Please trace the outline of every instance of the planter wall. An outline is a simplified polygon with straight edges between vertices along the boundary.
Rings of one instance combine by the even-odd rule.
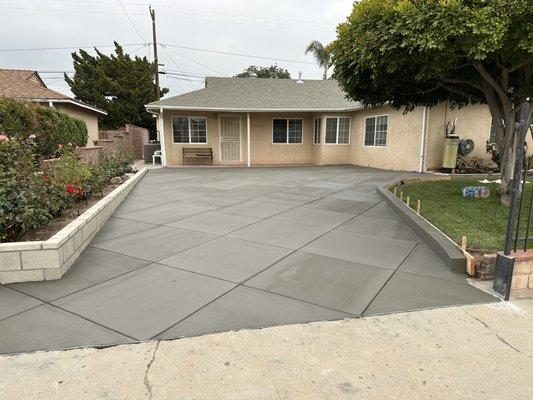
[[[110,193],[49,239],[45,241],[0,243],[0,284],[60,279],[69,269],[107,220],[148,170],[144,168]]]

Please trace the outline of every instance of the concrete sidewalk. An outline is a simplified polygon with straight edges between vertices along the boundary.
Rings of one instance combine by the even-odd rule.
[[[0,399],[129,399],[306,399],[533,399],[533,299],[514,302],[467,306],[331,322],[321,322],[217,334],[178,340],[125,345],[100,350],[87,348],[67,351],[42,352],[0,357]]]

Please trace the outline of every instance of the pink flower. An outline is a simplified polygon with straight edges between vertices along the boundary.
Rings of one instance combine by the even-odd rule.
[[[63,144],[59,144],[58,147],[59,150],[61,150],[65,147],[64,146]]]
[[[28,138],[31,140],[32,140],[36,139],[36,135],[34,134],[30,134]]]
[[[5,142],[9,141],[9,139],[6,135],[0,134],[0,142]]]

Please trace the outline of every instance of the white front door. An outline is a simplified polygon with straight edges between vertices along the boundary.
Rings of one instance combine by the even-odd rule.
[[[240,116],[219,116],[220,132],[220,146],[221,162],[241,162],[241,147]]]

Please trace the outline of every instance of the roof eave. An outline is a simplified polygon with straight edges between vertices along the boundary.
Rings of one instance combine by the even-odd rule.
[[[17,97],[17,99],[25,100],[33,102],[41,102],[64,103],[68,103],[84,108],[103,115],[108,115],[106,111],[97,108],[87,104],[71,99],[67,98],[63,99],[57,98],[45,98],[25,97]]]
[[[161,109],[166,110],[184,110],[199,111],[222,112],[346,112],[358,110],[365,108],[361,105],[355,105],[350,107],[332,108],[236,108],[214,107],[179,106],[147,104],[145,106],[147,110],[157,110]]]

